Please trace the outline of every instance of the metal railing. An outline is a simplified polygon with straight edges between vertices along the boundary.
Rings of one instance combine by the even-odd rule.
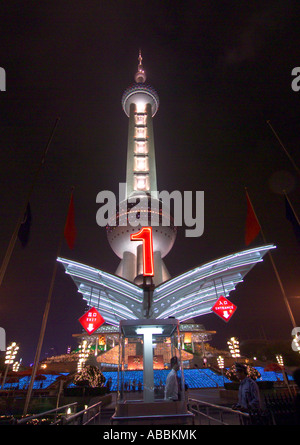
[[[291,396],[288,394],[269,394],[265,396],[265,406],[269,413],[271,418],[274,425],[293,425],[298,424],[296,410],[296,396]]]
[[[210,426],[213,421],[214,424],[227,425],[238,424],[242,424],[250,420],[250,415],[247,413],[232,409],[224,406],[218,405],[195,399],[189,398],[188,401],[189,411],[193,413],[198,415],[199,422],[201,425],[201,415]],[[217,415],[219,417],[212,417],[211,413],[213,410]],[[225,415],[230,421],[230,423],[225,422],[224,419]],[[200,407],[204,408],[205,412],[201,411]]]
[[[54,424],[71,425],[87,425],[92,423],[93,422],[95,424],[100,421],[101,415],[101,409],[102,401],[99,402],[80,411],[79,412],[67,417],[63,417],[63,418],[59,420],[61,421]]]
[[[78,404],[78,402],[74,402],[63,406],[40,413],[29,416],[24,417],[20,419],[13,419],[12,423],[16,425],[27,424],[39,424],[41,419],[45,419],[45,423],[49,423],[47,422],[50,421],[50,425],[87,425],[92,423],[96,424],[100,420],[101,414],[101,409],[102,401],[99,402],[80,411],[74,414],[74,411]],[[61,414],[58,419],[59,412]]]
[[[177,420],[179,425],[183,422],[188,421],[193,421],[193,413],[180,413],[178,414],[170,414],[148,415],[125,416],[117,416],[114,414],[111,418],[110,423],[119,422],[119,423],[133,421],[149,421],[149,424],[155,424],[156,421],[163,421],[165,425],[169,425],[168,420],[172,422]]]
[[[31,422],[36,419],[43,418],[48,418],[54,416],[54,422],[50,423],[53,424],[51,425],[59,423],[61,419],[57,420],[57,414],[60,412],[64,411],[66,416],[68,416],[70,411],[70,415],[72,411],[72,410],[76,408],[78,402],[74,402],[69,404],[49,410],[48,411],[33,415],[24,417],[20,419],[14,419],[13,423],[17,425],[23,424],[27,424]]]

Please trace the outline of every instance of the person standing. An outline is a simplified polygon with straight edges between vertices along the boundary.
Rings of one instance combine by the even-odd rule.
[[[259,390],[257,383],[252,379],[248,375],[247,370],[247,366],[239,363],[235,363],[236,372],[237,376],[240,381],[238,396],[238,404],[232,408],[242,411],[253,411],[261,409],[261,404]]]
[[[179,398],[179,387],[178,383],[177,372],[179,368],[178,358],[175,356],[171,358],[170,366],[171,364],[171,370],[167,377],[166,381],[165,390],[165,400],[173,401],[177,401]]]

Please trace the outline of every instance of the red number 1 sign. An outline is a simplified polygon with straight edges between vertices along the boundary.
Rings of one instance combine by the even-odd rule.
[[[143,241],[143,276],[154,276],[154,271],[153,250],[153,246],[152,227],[144,227],[137,233],[129,235],[132,241]]]

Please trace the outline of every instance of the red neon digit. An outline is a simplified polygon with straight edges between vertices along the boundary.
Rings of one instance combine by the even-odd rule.
[[[153,246],[152,227],[144,227],[137,233],[129,235],[132,241],[143,241],[143,276],[154,276],[154,271],[153,250]]]

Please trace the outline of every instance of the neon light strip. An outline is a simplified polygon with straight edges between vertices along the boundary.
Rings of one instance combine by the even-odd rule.
[[[96,281],[92,279],[87,277],[83,277],[83,276],[78,274],[74,271],[72,271],[66,270],[65,273],[71,275],[72,277],[76,277],[89,283],[91,282],[96,284],[100,288],[99,290],[101,291],[101,286],[110,289],[110,290],[127,297],[139,303],[143,302],[142,301],[142,298],[138,299],[133,296],[126,293],[121,289],[118,289],[102,282]],[[84,284],[81,280],[79,284]],[[76,280],[75,278],[74,281]]]
[[[188,316],[180,318],[177,319],[181,322],[182,322],[189,319],[190,317],[191,319],[191,314],[188,314]],[[211,310],[207,310],[207,311],[202,312],[198,315],[196,316],[200,316],[212,313],[212,311]]]
[[[116,310],[125,315],[127,312],[127,315],[131,318],[135,318],[133,315],[132,310],[127,308],[127,307],[118,303],[114,301],[107,300],[106,298],[102,297],[101,296],[101,301],[98,296],[94,296],[87,292],[85,292],[78,290],[81,293],[87,297],[88,297],[94,302],[98,302],[98,306],[101,307],[103,301],[111,307],[112,306],[113,306],[117,308]],[[83,298],[87,301],[88,301],[88,298]]]
[[[215,275],[220,275],[225,272],[229,270],[231,271],[232,270],[237,268],[241,268],[243,266],[248,266],[252,264],[255,264],[262,261],[262,259],[259,259],[255,260],[249,261],[246,263],[240,264],[236,264],[229,266],[226,267],[220,270],[214,270],[210,272],[205,275],[201,275],[196,278],[192,281],[189,281],[181,286],[181,287],[173,289],[169,293],[164,295],[159,298],[159,294],[161,289],[157,288],[156,290],[156,294],[154,297],[154,301],[156,302],[165,297],[183,288],[199,281]],[[180,276],[177,281],[180,279],[184,280],[184,276]],[[199,271],[200,273],[200,268]],[[216,279],[218,278],[217,276]]]
[[[173,314],[175,314],[176,318],[179,319],[182,317],[186,317],[184,318],[187,319],[191,317],[191,315],[196,317],[198,313],[199,314],[200,314],[204,311],[208,311],[211,312],[211,307],[214,305],[210,302],[208,300],[208,303],[210,303],[209,306],[205,305],[206,302],[204,302],[200,305],[194,306],[190,306],[190,309],[194,309],[190,311],[189,312],[185,310],[183,311],[173,312]],[[157,318],[165,318],[165,314],[161,315]],[[184,313],[180,315],[180,312],[182,312]],[[212,301],[217,301],[215,300],[214,300]]]
[[[100,297],[99,295],[93,294],[92,295],[90,291],[86,291],[79,289],[78,288],[78,292],[85,296],[83,297],[87,302],[89,297],[92,301],[97,303],[99,308],[100,307],[101,307],[103,301],[107,303],[108,305],[121,309],[115,309],[123,314],[127,313],[129,317],[135,319],[134,312],[134,310],[124,305],[113,300],[110,300],[103,296]],[[138,308],[135,307],[135,311],[139,312],[138,311]]]
[[[206,298],[214,296],[217,300],[216,292],[215,291],[207,292],[203,292],[205,291],[191,294],[186,296],[186,298],[184,298],[184,297],[170,304],[170,307],[173,307],[177,305],[182,303],[183,305],[188,304],[189,304],[189,301],[194,298],[194,302],[197,297],[200,298],[202,301],[205,297]],[[233,286],[225,288],[225,293],[227,294],[236,288],[234,287],[236,286]]]
[[[195,302],[189,302],[189,304],[184,307],[178,308],[177,310],[174,308],[169,308],[161,314],[160,314],[159,318],[164,318],[170,314],[172,313],[176,313],[176,319],[178,314],[191,308],[195,308],[194,309],[206,303],[213,302],[217,301],[217,298],[210,298],[207,300],[202,300],[195,304]]]
[[[115,281],[123,287],[125,286],[130,288],[134,293],[141,293],[142,295],[143,291],[139,287],[131,283],[130,283],[123,279],[112,275],[98,269],[93,268],[89,266],[84,265],[80,263],[75,262],[71,260],[67,260],[62,258],[57,258],[57,261],[62,262],[65,266],[66,269],[73,266],[77,268],[85,270],[89,272],[97,275],[99,274],[101,278],[104,277],[109,280]]]
[[[198,267],[179,276],[179,277],[169,280],[168,282],[158,286],[157,290],[159,289],[160,291],[173,284],[179,280],[186,278],[192,275],[198,271],[207,269],[219,264],[230,260],[239,256],[242,256],[254,253],[266,251],[272,248],[276,248],[276,246],[272,245],[268,245],[266,246],[260,247],[252,249],[229,255],[229,256],[219,259],[216,260],[203,266]],[[261,254],[260,257],[261,259]]]
[[[109,311],[109,309],[111,309],[115,315],[125,319],[131,318],[129,319],[136,319],[136,317],[132,314],[128,314],[127,312],[123,312],[123,311],[117,308],[116,310],[114,304],[107,303],[109,304],[104,304],[103,301],[98,304],[96,299],[92,298],[91,299],[94,305],[96,303],[99,309],[101,309],[101,311],[105,310]]]

